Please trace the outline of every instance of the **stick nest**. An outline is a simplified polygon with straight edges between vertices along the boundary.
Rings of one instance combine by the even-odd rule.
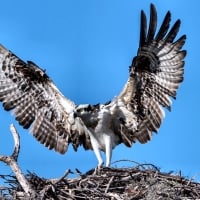
[[[27,197],[15,176],[1,176],[9,186],[0,187],[0,199],[4,200],[17,199],[30,199],[71,200],[81,200],[85,199],[92,200],[98,200],[102,199],[109,200],[135,200],[139,199],[152,200],[170,200],[174,199],[178,200],[195,199],[200,199],[200,183],[196,183],[179,175],[175,175],[170,173],[162,173],[159,169],[152,165],[144,164],[146,165],[139,165],[132,168],[104,168],[96,170],[91,170],[84,174],[83,174],[77,170],[78,177],[74,178],[66,178],[71,172],[70,170],[62,177],[58,179],[48,179],[42,178],[33,173],[29,172],[25,176],[34,191],[36,191],[37,196],[33,197],[34,198]]]

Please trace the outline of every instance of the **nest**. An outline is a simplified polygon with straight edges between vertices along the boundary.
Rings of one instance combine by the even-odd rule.
[[[171,173],[164,173],[154,166],[145,164],[146,165],[139,165],[132,168],[104,168],[96,170],[91,170],[84,174],[77,170],[76,172],[79,176],[75,178],[66,178],[71,172],[70,170],[62,177],[58,179],[48,179],[42,178],[33,173],[29,172],[25,176],[32,188],[37,193],[33,198],[27,197],[15,176],[1,176],[9,186],[6,187],[0,187],[0,199],[4,200],[17,199],[38,199],[61,200],[82,200],[86,199],[91,200],[98,200],[102,199],[109,200],[135,200],[139,199],[152,200],[160,199],[165,200],[170,200],[174,199],[178,200],[195,199],[200,199],[200,183],[197,183],[185,178],[180,175],[175,175]]]

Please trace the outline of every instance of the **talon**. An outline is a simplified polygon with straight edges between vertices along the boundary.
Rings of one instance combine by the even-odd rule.
[[[100,163],[99,161],[97,168],[102,168],[104,163],[102,160]]]
[[[100,174],[100,173],[103,168],[103,162],[101,163],[99,163],[97,167],[95,169],[93,175],[97,175]]]

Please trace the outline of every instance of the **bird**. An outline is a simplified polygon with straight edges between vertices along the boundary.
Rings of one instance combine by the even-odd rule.
[[[98,162],[97,167],[110,167],[113,149],[119,144],[124,143],[127,147],[131,147],[134,143],[138,142],[144,144],[151,140],[153,133],[157,133],[165,116],[165,111],[171,110],[172,100],[176,98],[177,91],[184,78],[184,59],[186,55],[186,50],[181,50],[186,41],[186,34],[176,39],[181,23],[180,18],[170,27],[171,15],[171,11],[167,12],[159,28],[157,28],[157,11],[154,4],[150,4],[150,12],[149,25],[147,25],[147,18],[144,10],[141,9],[139,47],[136,55],[132,60],[131,64],[127,70],[129,74],[128,79],[121,92],[111,100],[105,103],[89,104],[77,104],[64,96],[45,71],[32,61],[24,61],[17,56],[2,45],[0,45],[0,100],[4,109],[12,112],[19,124],[25,129],[29,129],[30,133],[42,144],[49,149],[63,154],[67,152],[69,145],[72,145],[75,152],[81,145],[86,150],[93,150],[96,156]],[[100,152],[105,152],[105,164]]]

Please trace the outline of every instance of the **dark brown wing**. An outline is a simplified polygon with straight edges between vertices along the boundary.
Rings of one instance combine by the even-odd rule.
[[[130,67],[130,77],[125,87],[119,96],[126,106],[127,110],[132,111],[132,112],[136,118],[137,127],[135,133],[130,134],[131,130],[129,128],[126,136],[130,141],[134,142],[134,137],[142,143],[146,143],[151,137],[152,132],[156,132],[160,126],[164,116],[164,112],[162,107],[171,108],[171,102],[170,97],[176,98],[176,92],[180,84],[183,80],[184,68],[183,70],[184,62],[184,58],[186,55],[186,51],[181,49],[184,44],[186,39],[185,35],[181,36],[178,40],[174,41],[174,40],[178,33],[180,25],[180,20],[177,20],[170,30],[169,30],[171,15],[168,11],[161,26],[157,34],[155,35],[157,23],[157,16],[156,9],[152,3],[150,7],[151,12],[148,33],[147,32],[147,22],[145,13],[141,11],[141,27],[139,47],[137,55],[133,60],[132,64]],[[126,121],[122,126],[126,127]]]
[[[8,111],[12,109],[18,123],[25,128],[31,127],[31,131],[38,141],[50,149],[54,149],[61,153],[65,153],[70,142],[71,142],[76,149],[81,143],[81,137],[84,137],[78,134],[84,131],[80,119],[74,119],[74,115],[73,112],[75,107],[74,103],[64,97],[47,75],[47,74],[32,62],[30,61],[26,63],[2,46],[0,46],[0,102],[2,100],[4,109]]]

